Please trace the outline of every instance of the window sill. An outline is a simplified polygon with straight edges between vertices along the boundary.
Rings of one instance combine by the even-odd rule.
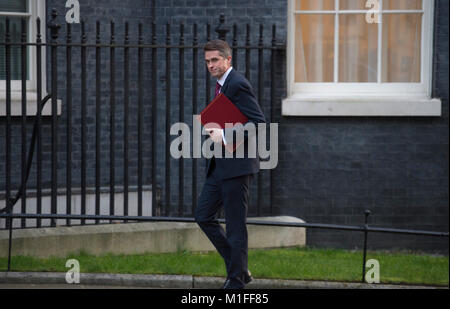
[[[12,92],[11,97],[11,116],[15,117],[22,116],[22,104],[21,93],[16,92]],[[36,116],[37,112],[37,92],[27,92],[26,115],[29,116]],[[0,93],[0,117],[6,117],[6,102],[5,93]],[[51,99],[45,105],[42,112],[41,116],[51,116],[52,112]],[[60,116],[61,114],[61,108],[62,102],[59,98],[57,101],[57,115]],[[47,94],[43,94],[43,99]]]
[[[367,117],[409,117],[413,116],[422,117],[440,117],[442,114],[442,105],[440,99],[432,99],[424,97],[385,97],[381,96],[375,97],[360,96],[350,97],[333,97],[307,96],[293,96],[282,101],[282,116],[303,116],[307,117],[314,116],[331,116],[342,117],[346,116]]]

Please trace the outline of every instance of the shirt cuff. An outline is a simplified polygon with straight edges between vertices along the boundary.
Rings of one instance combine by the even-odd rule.
[[[222,141],[223,139],[224,145],[228,145],[227,144],[224,134],[224,131],[225,130],[221,129]]]

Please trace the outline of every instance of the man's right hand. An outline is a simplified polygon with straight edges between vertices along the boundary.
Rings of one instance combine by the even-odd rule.
[[[221,129],[208,129],[208,132],[212,140],[216,143],[218,143],[222,141],[222,136]]]

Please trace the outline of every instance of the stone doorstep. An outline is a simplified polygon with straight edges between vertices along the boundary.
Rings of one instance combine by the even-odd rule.
[[[27,255],[39,257],[64,257],[71,253],[75,253],[81,250],[90,254],[99,255],[108,253],[117,254],[132,254],[176,252],[185,250],[192,251],[211,251],[215,250],[211,243],[200,229],[196,223],[161,222],[148,222],[146,223],[109,224],[48,228],[20,229],[13,231],[12,255]],[[301,246],[306,245],[306,228],[248,225],[249,245],[250,249]],[[0,256],[6,257],[8,253],[8,230],[0,231]],[[305,222],[295,217],[280,216],[274,217],[252,218],[263,221],[290,222]]]

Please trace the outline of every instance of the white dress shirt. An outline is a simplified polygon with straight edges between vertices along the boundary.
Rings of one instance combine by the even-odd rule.
[[[222,88],[229,74],[233,68],[232,65],[220,78],[217,82],[219,83]],[[225,145],[227,144],[224,135],[224,131],[222,128],[221,132],[222,138]],[[221,88],[219,92],[220,94],[221,92]]]

